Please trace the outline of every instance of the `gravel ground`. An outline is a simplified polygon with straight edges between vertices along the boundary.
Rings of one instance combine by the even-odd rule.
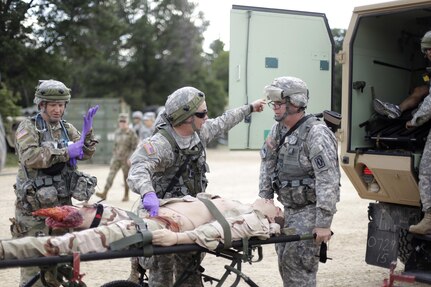
[[[360,199],[344,173],[342,177],[341,198],[333,224],[334,235],[328,247],[328,257],[333,258],[325,264],[320,265],[318,275],[318,286],[327,287],[338,286],[347,287],[382,286],[383,279],[388,277],[389,271],[383,268],[367,265],[364,260],[367,231],[367,208],[369,201]],[[207,155],[210,168],[208,192],[231,198],[237,199],[243,202],[252,202],[258,192],[259,157],[258,151],[230,151],[224,147],[214,149],[209,149]],[[85,273],[83,280],[89,287],[96,287],[113,280],[127,279],[131,261],[127,259],[121,259],[87,262],[81,263],[81,273]],[[263,245],[263,261],[251,264],[244,263],[241,270],[261,287],[281,287],[282,283],[278,273],[277,260],[273,245]],[[13,217],[14,211],[14,194],[12,186],[15,180],[17,168],[6,168],[0,172],[0,193],[3,197],[0,201],[0,233],[2,239],[10,238],[8,218]],[[117,176],[108,196],[107,203],[127,209],[133,209],[138,201],[138,196],[132,193],[130,202],[121,202],[123,194],[123,185],[121,175]],[[208,254],[202,263],[207,274],[219,278],[224,272],[224,266],[230,264],[228,260]],[[80,170],[97,176],[99,183],[99,189],[103,189],[109,167],[105,165],[86,165],[82,164]],[[19,269],[14,268],[0,270],[0,287],[18,286],[19,278]],[[415,283],[411,284],[396,282],[395,286],[430,286],[425,284]],[[226,286],[232,284],[234,276],[229,276]],[[399,263],[395,272],[401,272],[403,264]],[[238,286],[249,286],[242,281]],[[204,286],[216,286],[208,283]],[[97,201],[96,197],[90,201]]]

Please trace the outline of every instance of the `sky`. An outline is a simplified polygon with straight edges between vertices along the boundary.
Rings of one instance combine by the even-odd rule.
[[[210,43],[215,40],[219,39],[225,43],[225,50],[229,50],[229,39],[230,11],[233,5],[240,5],[282,9],[324,13],[328,20],[329,25],[331,29],[336,28],[347,29],[349,24],[354,7],[379,3],[390,1],[386,0],[330,0],[326,1],[322,0],[195,0],[198,5],[197,10],[204,11],[205,19],[210,21],[210,25],[204,35],[205,39],[204,48],[208,52]]]

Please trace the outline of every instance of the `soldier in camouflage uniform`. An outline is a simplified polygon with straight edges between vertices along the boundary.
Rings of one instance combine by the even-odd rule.
[[[410,226],[409,231],[414,233],[431,235],[431,172],[430,168],[431,164],[431,131],[429,132],[423,152],[419,168],[419,189],[422,206],[422,210],[424,213],[424,218],[416,225]],[[431,86],[429,86],[428,94],[419,108],[414,114],[412,119],[406,123],[406,128],[413,128],[421,125],[427,122],[431,119]],[[431,64],[431,31],[428,31],[421,40],[421,50],[427,57]]]
[[[143,116],[143,126],[141,130],[140,131],[140,139],[144,139],[151,136],[154,132],[154,124],[156,117],[155,113],[153,112],[145,112]]]
[[[34,101],[38,108],[39,112],[36,116],[26,119],[20,123],[16,133],[16,149],[19,161],[19,167],[16,184],[14,185],[16,196],[15,218],[12,219],[11,231],[14,238],[29,236],[49,235],[51,231],[44,225],[44,218],[32,216],[32,212],[42,208],[72,204],[72,198],[82,201],[87,201],[93,193],[97,181],[95,177],[91,177],[78,171],[76,167],[77,159],[90,159],[94,153],[96,142],[92,130],[92,121],[98,107],[90,108],[84,119],[83,135],[72,125],[62,119],[67,104],[70,100],[70,89],[60,82],[53,80],[40,81],[36,89]],[[32,277],[40,270],[37,268],[21,268],[21,285]]]
[[[276,193],[279,201],[284,205],[285,221],[285,227],[294,228],[298,234],[316,233],[316,242],[306,241],[276,244],[276,251],[278,255],[279,269],[284,286],[307,287],[315,286],[318,266],[319,243],[328,241],[331,237],[331,223],[336,210],[336,204],[339,200],[339,189],[340,175],[337,152],[337,141],[335,135],[324,123],[313,116],[305,113],[309,98],[306,84],[300,79],[293,77],[281,77],[275,79],[271,85],[265,87],[265,94],[269,101],[268,105],[273,109],[277,123],[274,124],[261,150],[262,161],[260,174],[259,195],[264,198],[272,199]]]
[[[192,87],[184,87],[177,90],[168,97],[165,106],[165,111],[163,116],[165,124],[158,126],[158,132],[153,136],[142,141],[131,158],[131,169],[129,173],[128,182],[131,189],[142,196],[143,207],[149,211],[152,216],[157,215],[159,206],[158,198],[182,197],[186,195],[194,196],[200,192],[204,192],[207,185],[205,174],[209,170],[206,161],[205,148],[210,141],[226,132],[241,121],[253,111],[259,112],[263,110],[264,100],[258,100],[249,105],[226,111],[223,115],[214,119],[207,119],[207,107],[204,93]],[[150,286],[154,287],[158,286],[165,287],[172,286],[174,272],[176,279],[184,271],[186,267],[193,259],[193,254],[188,254],[160,256],[155,256],[153,265],[145,267],[150,269]],[[183,286],[202,286],[199,274],[193,274]]]
[[[102,199],[106,199],[108,192],[112,185],[114,179],[116,175],[120,168],[122,169],[124,182],[124,187],[125,191],[122,201],[129,201],[129,187],[127,183],[127,178],[130,167],[128,161],[129,158],[135,149],[138,143],[138,138],[136,134],[133,130],[129,128],[128,123],[128,114],[119,114],[118,124],[119,126],[115,133],[114,141],[113,154],[110,164],[110,169],[109,173],[104,189],[103,193],[97,192],[96,195]]]

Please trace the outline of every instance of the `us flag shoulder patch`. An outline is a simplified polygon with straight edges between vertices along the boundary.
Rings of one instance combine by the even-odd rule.
[[[27,134],[29,132],[24,128],[20,129],[22,130],[17,131],[16,136],[16,138],[17,140],[21,138]]]
[[[156,152],[155,149],[151,143],[143,143],[143,147],[148,155],[156,154],[154,153]]]

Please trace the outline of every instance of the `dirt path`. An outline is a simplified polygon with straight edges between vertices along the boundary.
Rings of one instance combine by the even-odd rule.
[[[388,270],[368,265],[364,262],[367,227],[367,211],[368,201],[360,199],[343,173],[342,184],[341,201],[338,205],[338,212],[335,216],[333,227],[335,234],[329,245],[328,256],[334,259],[320,265],[318,276],[318,286],[327,287],[339,286],[346,287],[382,286],[383,279],[388,277]],[[251,202],[257,196],[258,188],[259,156],[258,151],[230,151],[225,148],[207,150],[208,162],[210,167],[208,192],[231,198],[237,199],[243,202]],[[84,282],[90,287],[96,287],[110,281],[127,278],[130,266],[129,259],[110,260],[86,262],[81,265],[81,273],[85,273]],[[278,273],[277,260],[273,245],[264,245],[263,261],[252,264],[244,263],[242,271],[261,287],[281,287],[282,283]],[[0,192],[1,196],[0,205],[0,235],[2,239],[10,238],[8,218],[13,216],[14,210],[14,194],[12,186],[15,181],[17,168],[5,168],[0,175]],[[132,194],[130,202],[122,203],[123,187],[121,180],[121,175],[117,175],[108,197],[107,203],[124,208],[131,209],[137,204],[138,195]],[[224,271],[224,265],[231,264],[227,260],[208,254],[204,260],[203,265],[209,275],[216,277],[220,277]],[[99,183],[99,189],[103,189],[108,172],[108,166],[94,165],[82,165],[80,170],[97,176]],[[19,269],[15,268],[0,270],[0,287],[18,286]],[[397,283],[396,286],[430,286],[423,284]],[[396,271],[402,270],[401,262]],[[239,286],[249,286],[242,282]]]

